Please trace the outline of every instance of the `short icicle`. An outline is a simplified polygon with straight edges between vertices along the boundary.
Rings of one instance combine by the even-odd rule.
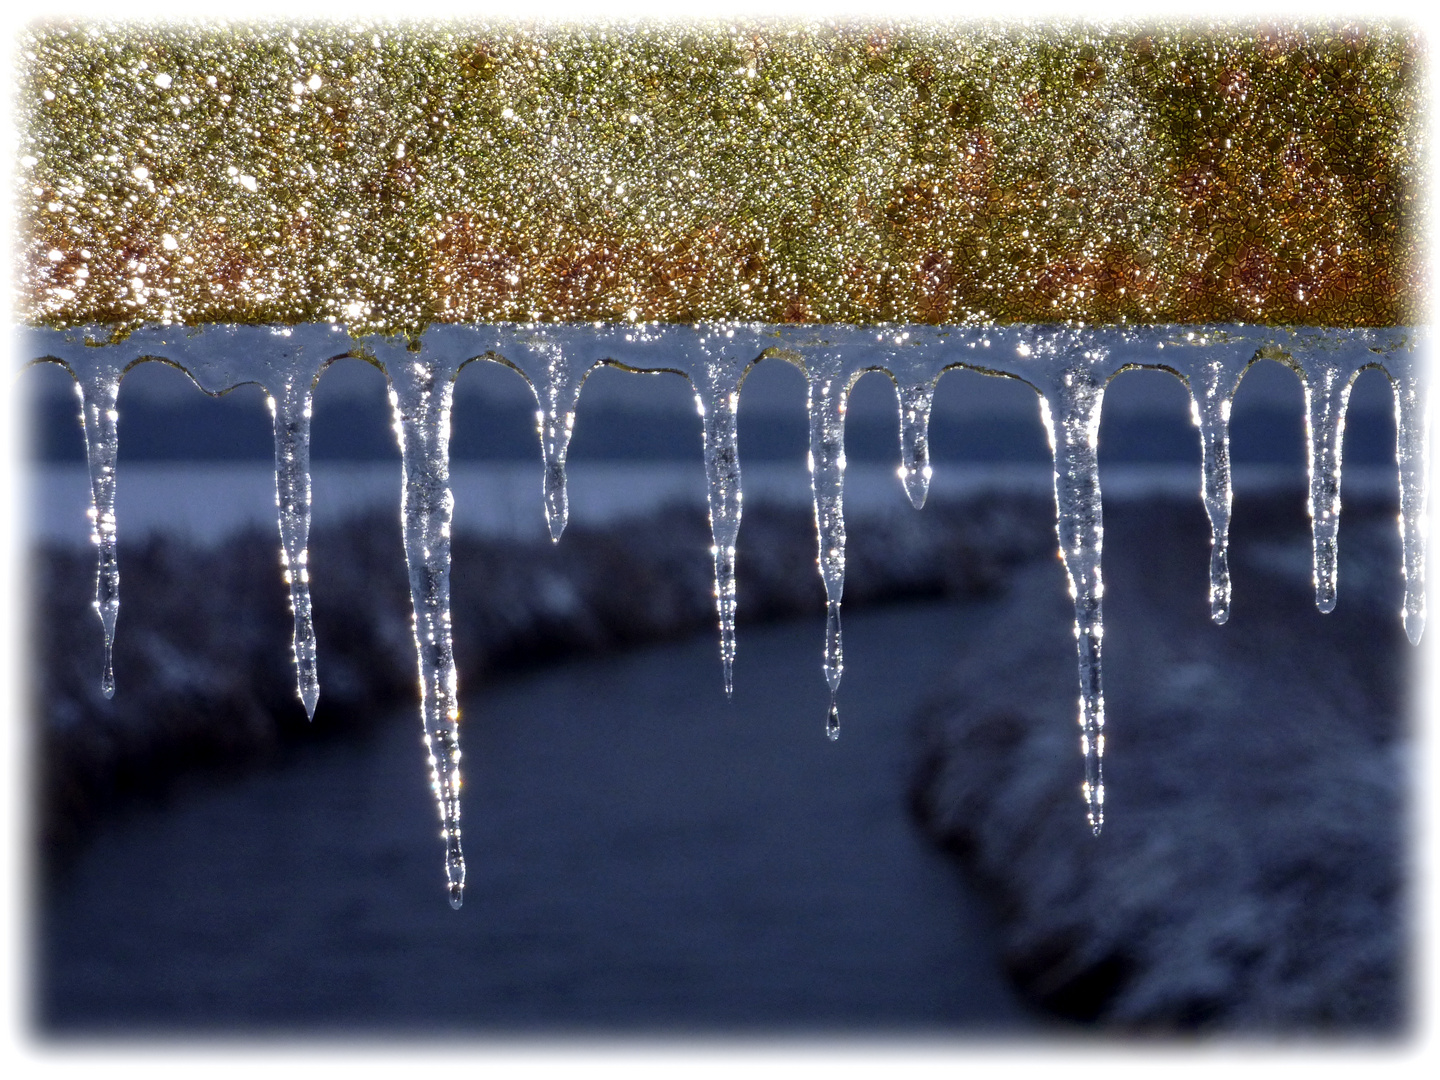
[[[289,591],[294,624],[292,641],[298,692],[309,718],[313,719],[319,692],[316,645],[309,585],[308,539],[311,519],[310,430],[315,372],[302,367],[282,373],[267,399],[274,425],[276,496],[284,575]]]
[[[558,542],[568,522],[568,500],[565,461],[575,422],[575,411],[583,382],[593,363],[579,362],[566,356],[559,342],[543,339],[520,342],[507,358],[530,382],[537,399],[537,430],[540,436],[544,471],[542,486],[546,519],[552,540]]]
[[[707,491],[715,575],[715,593],[721,638],[720,647],[726,696],[733,695],[733,667],[736,650],[736,546],[741,518],[743,498],[738,450],[737,421],[739,386],[748,364],[720,357],[706,359],[696,370],[696,406],[702,418]]]
[[[465,871],[460,828],[460,771],[458,686],[451,634],[450,589],[450,549],[453,498],[449,485],[448,448],[455,368],[434,360],[413,359],[403,354],[387,363],[396,430],[401,450],[404,474],[402,516],[418,657],[424,739],[445,842],[445,866],[451,907],[462,906]]]
[[[1197,365],[1195,384],[1191,386],[1192,418],[1200,433],[1202,448],[1202,495],[1212,532],[1209,577],[1209,603],[1211,620],[1219,626],[1227,623],[1231,611],[1232,589],[1228,560],[1228,531],[1233,500],[1233,493],[1229,454],[1229,422],[1233,397],[1239,377],[1250,361],[1242,353],[1209,358]]]
[[[838,689],[843,671],[843,648],[840,612],[844,581],[846,534],[843,513],[843,491],[846,462],[844,447],[844,422],[849,387],[842,373],[842,357],[838,351],[809,352],[805,357],[808,387],[807,409],[810,423],[809,469],[811,474],[818,547],[818,562],[827,597],[826,641],[822,668],[832,697],[827,719],[827,734],[832,741],[839,736]]]
[[[1402,617],[1407,636],[1413,645],[1420,642],[1426,622],[1425,563],[1427,543],[1430,418],[1429,384],[1422,371],[1423,359],[1413,353],[1386,359],[1396,403],[1397,454],[1400,508],[1399,525],[1402,542],[1405,590]]]
[[[1074,603],[1080,689],[1079,718],[1085,778],[1082,790],[1092,831],[1098,836],[1104,823],[1103,757],[1105,745],[1105,715],[1101,663],[1103,633],[1101,556],[1103,535],[1102,507],[1098,468],[1098,435],[1104,383],[1089,366],[1081,363],[1066,366],[1041,398],[1040,409],[1054,453],[1054,482],[1060,550]]]
[[[1341,459],[1345,418],[1353,373],[1323,356],[1313,356],[1303,376],[1307,427],[1307,459],[1309,479],[1307,506],[1312,528],[1313,572],[1317,608],[1324,613],[1332,612],[1337,602],[1338,554],[1338,532],[1340,513]]]
[[[92,541],[97,547],[98,559],[95,607],[103,627],[104,653],[101,689],[106,698],[113,697],[115,689],[113,648],[119,605],[119,580],[115,505],[118,444],[118,393],[123,370],[119,357],[109,349],[86,349],[87,370],[75,371],[83,423],[92,498]]]
[[[912,505],[918,510],[924,507],[933,470],[930,464],[928,446],[928,426],[933,400],[935,383],[926,383],[896,386],[899,397],[901,463],[898,472]]]

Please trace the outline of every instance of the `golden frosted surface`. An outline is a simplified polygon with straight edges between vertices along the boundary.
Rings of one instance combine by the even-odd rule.
[[[733,23],[537,26],[468,23],[255,25],[42,23],[23,33],[18,48],[19,318],[49,325],[339,321],[355,331],[415,331],[432,322],[740,319],[769,322],[1263,322],[1357,326],[1421,322],[1425,56],[1418,32],[1399,25],[1047,25]]]

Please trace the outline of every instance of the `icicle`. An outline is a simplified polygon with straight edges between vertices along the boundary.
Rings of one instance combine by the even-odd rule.
[[[1418,645],[1424,631],[1426,616],[1425,585],[1425,560],[1427,543],[1430,406],[1428,381],[1421,373],[1421,362],[1413,354],[1403,359],[1393,358],[1389,362],[1396,405],[1397,453],[1400,506],[1399,525],[1402,542],[1405,592],[1402,616],[1408,639]]]
[[[1050,439],[1054,458],[1054,481],[1060,549],[1075,606],[1075,624],[1080,682],[1079,721],[1086,776],[1082,790],[1087,805],[1089,822],[1096,836],[1101,832],[1104,816],[1103,752],[1105,718],[1101,664],[1103,583],[1101,569],[1103,526],[1097,447],[1104,383],[1087,367],[1074,364],[1061,373],[1040,401],[1041,417]]]
[[[1307,428],[1307,460],[1309,475],[1307,507],[1312,527],[1313,571],[1317,608],[1327,614],[1334,609],[1337,598],[1337,556],[1340,507],[1341,458],[1346,407],[1351,387],[1350,373],[1324,357],[1316,356],[1311,359],[1304,381]]]
[[[913,506],[919,510],[925,503],[933,470],[929,462],[928,441],[928,427],[935,386],[934,381],[921,384],[898,386],[900,414],[900,436],[901,462],[898,473]]]
[[[1202,496],[1212,530],[1212,542],[1209,577],[1209,601],[1211,618],[1218,625],[1226,623],[1230,615],[1232,591],[1228,560],[1228,533],[1233,497],[1229,455],[1228,427],[1234,393],[1239,376],[1250,360],[1242,354],[1232,353],[1227,356],[1207,359],[1198,365],[1197,377],[1199,393],[1191,386],[1192,419],[1200,433],[1202,445]]]
[[[455,371],[436,362],[405,358],[387,364],[391,385],[391,400],[404,471],[402,514],[418,656],[424,739],[445,842],[445,865],[451,907],[461,907],[465,875],[460,826],[460,773],[458,685],[452,646],[449,577],[453,498],[449,486],[448,446]]]
[[[823,668],[833,699],[829,723],[832,739],[838,735],[838,715],[832,695],[838,690],[843,670],[843,647],[839,612],[843,591],[846,535],[843,514],[843,488],[846,463],[844,448],[844,419],[849,388],[841,373],[841,357],[835,352],[806,355],[808,383],[807,407],[810,424],[810,446],[809,459],[818,545],[818,561],[827,596],[827,626]]]
[[[311,520],[310,431],[314,382],[311,371],[301,368],[284,375],[277,394],[266,396],[274,424],[276,495],[282,549],[281,556],[294,619],[293,648],[298,693],[309,717],[313,719],[319,692],[316,643],[313,625],[308,566],[308,538]]]
[[[726,696],[733,695],[733,665],[736,648],[736,547],[743,503],[737,436],[737,417],[739,385],[748,364],[715,357],[706,361],[698,367],[699,382],[695,392],[697,409],[702,418],[708,502],[715,573],[715,593],[721,638],[720,647]]]
[[[107,349],[89,349],[86,354],[88,371],[76,372],[92,493],[92,541],[97,547],[98,559],[95,607],[102,624],[104,636],[104,655],[101,688],[106,699],[113,697],[115,686],[113,663],[113,645],[119,606],[119,580],[115,504],[118,443],[118,393],[122,371],[120,355]]]
[[[506,350],[509,361],[528,378],[537,399],[537,429],[540,436],[544,469],[542,488],[546,517],[552,540],[558,542],[568,520],[568,501],[565,466],[566,457],[575,421],[575,410],[583,381],[594,363],[578,362],[567,357],[558,342],[534,336]]]

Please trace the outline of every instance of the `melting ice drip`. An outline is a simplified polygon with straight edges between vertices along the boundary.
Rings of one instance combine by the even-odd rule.
[[[844,426],[849,390],[865,371],[885,370],[897,385],[901,480],[915,508],[923,507],[931,475],[926,433],[936,384],[945,371],[961,368],[1020,379],[1035,389],[1053,453],[1058,542],[1075,608],[1084,797],[1090,826],[1098,835],[1103,825],[1105,721],[1101,658],[1103,636],[1102,511],[1096,444],[1104,389],[1111,377],[1130,366],[1167,370],[1188,387],[1203,452],[1201,491],[1212,529],[1209,598],[1213,621],[1226,623],[1232,603],[1226,544],[1232,496],[1228,452],[1230,405],[1247,367],[1261,357],[1282,361],[1298,372],[1305,395],[1316,601],[1322,612],[1336,606],[1342,438],[1350,387],[1360,371],[1373,367],[1388,374],[1396,404],[1405,630],[1418,644],[1425,622],[1424,566],[1428,484],[1429,394],[1419,352],[1423,335],[1414,329],[1284,329],[1246,326],[1099,328],[1061,326],[952,327],[742,326],[434,326],[413,343],[381,338],[353,339],[338,326],[145,328],[112,345],[107,330],[26,330],[25,357],[64,365],[77,380],[92,485],[94,540],[100,552],[95,603],[105,634],[104,693],[114,693],[111,653],[119,606],[115,506],[118,392],[123,372],[144,359],[176,364],[210,395],[252,382],[265,388],[274,420],[281,559],[292,603],[298,694],[312,717],[319,691],[308,581],[310,508],[309,429],[314,386],[327,364],[346,355],[368,360],[386,373],[403,464],[402,517],[414,617],[423,729],[444,844],[450,903],[461,905],[465,873],[460,832],[459,708],[449,601],[450,538],[449,437],[454,383],[462,368],[476,359],[504,363],[522,374],[535,394],[543,464],[542,496],[551,535],[558,542],[569,516],[564,464],[586,376],[602,363],[637,372],[671,372],[690,379],[701,416],[724,685],[731,692],[736,644],[735,554],[743,501],[736,426],[740,388],[752,364],[771,357],[793,363],[807,379],[812,486],[820,569],[828,601],[822,669],[831,693],[825,729],[832,740],[839,734],[838,691],[844,664],[840,612],[845,570]]]

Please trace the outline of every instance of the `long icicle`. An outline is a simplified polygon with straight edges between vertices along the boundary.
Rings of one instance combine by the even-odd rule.
[[[1250,361],[1240,354],[1207,358],[1198,367],[1198,388],[1191,386],[1192,419],[1200,433],[1202,448],[1202,495],[1212,531],[1209,577],[1209,601],[1211,620],[1218,625],[1226,624],[1231,613],[1232,589],[1228,560],[1228,531],[1233,500],[1233,492],[1229,453],[1229,423],[1233,397],[1240,374]]]
[[[285,580],[288,586],[294,623],[292,643],[298,693],[309,718],[313,719],[319,693],[316,644],[309,587],[308,542],[311,518],[310,431],[313,395],[313,372],[300,365],[282,375],[276,390],[267,396],[274,426],[276,498]]]
[[[831,696],[826,728],[827,735],[833,742],[839,735],[838,689],[843,671],[843,647],[840,613],[844,582],[846,534],[843,513],[843,491],[846,462],[844,447],[844,421],[849,390],[842,376],[841,355],[834,351],[811,351],[805,357],[808,387],[807,409],[810,426],[809,462],[817,536],[819,566],[827,597],[827,623],[823,668]]]
[[[933,470],[930,464],[928,445],[928,427],[936,383],[930,381],[920,384],[896,385],[899,399],[901,464],[897,471],[913,506],[918,510],[924,507]]]
[[[1313,355],[1303,376],[1307,427],[1307,460],[1309,479],[1307,506],[1312,528],[1313,574],[1317,608],[1324,613],[1332,612],[1336,604],[1338,584],[1338,533],[1340,508],[1341,460],[1346,409],[1351,387],[1351,373],[1324,356]]]
[[[706,358],[698,368],[699,382],[695,389],[696,405],[702,418],[707,491],[715,575],[715,595],[721,635],[720,648],[726,697],[733,695],[733,667],[736,650],[736,546],[741,518],[743,499],[738,451],[737,420],[739,385],[748,364],[722,357]]]
[[[418,657],[424,739],[445,842],[445,866],[451,907],[459,908],[463,900],[465,869],[460,830],[460,768],[458,687],[451,633],[450,588],[450,546],[453,500],[449,485],[448,447],[455,371],[436,362],[405,358],[388,363],[392,405],[404,472],[402,515]]]
[[[1104,533],[1098,467],[1098,436],[1104,385],[1086,366],[1076,364],[1059,374],[1040,400],[1041,415],[1051,442],[1054,459],[1054,484],[1060,554],[1065,567],[1074,604],[1080,690],[1079,721],[1085,778],[1082,790],[1092,831],[1099,836],[1104,820],[1103,756],[1105,745],[1105,717],[1101,659],[1103,633],[1101,552]]]
[[[1412,644],[1418,644],[1423,634],[1426,618],[1425,577],[1428,513],[1428,477],[1430,430],[1430,399],[1428,379],[1422,373],[1422,359],[1412,352],[1402,357],[1391,356],[1387,361],[1395,397],[1400,510],[1399,525],[1402,543],[1405,590],[1402,617],[1407,635]]]
[[[113,697],[115,690],[113,647],[119,608],[119,578],[115,505],[118,444],[118,394],[122,372],[120,356],[108,349],[86,349],[87,370],[75,372],[77,379],[76,388],[80,399],[92,498],[89,514],[92,522],[92,542],[96,545],[98,558],[95,609],[101,621],[104,635],[104,653],[101,689],[106,698]]]

